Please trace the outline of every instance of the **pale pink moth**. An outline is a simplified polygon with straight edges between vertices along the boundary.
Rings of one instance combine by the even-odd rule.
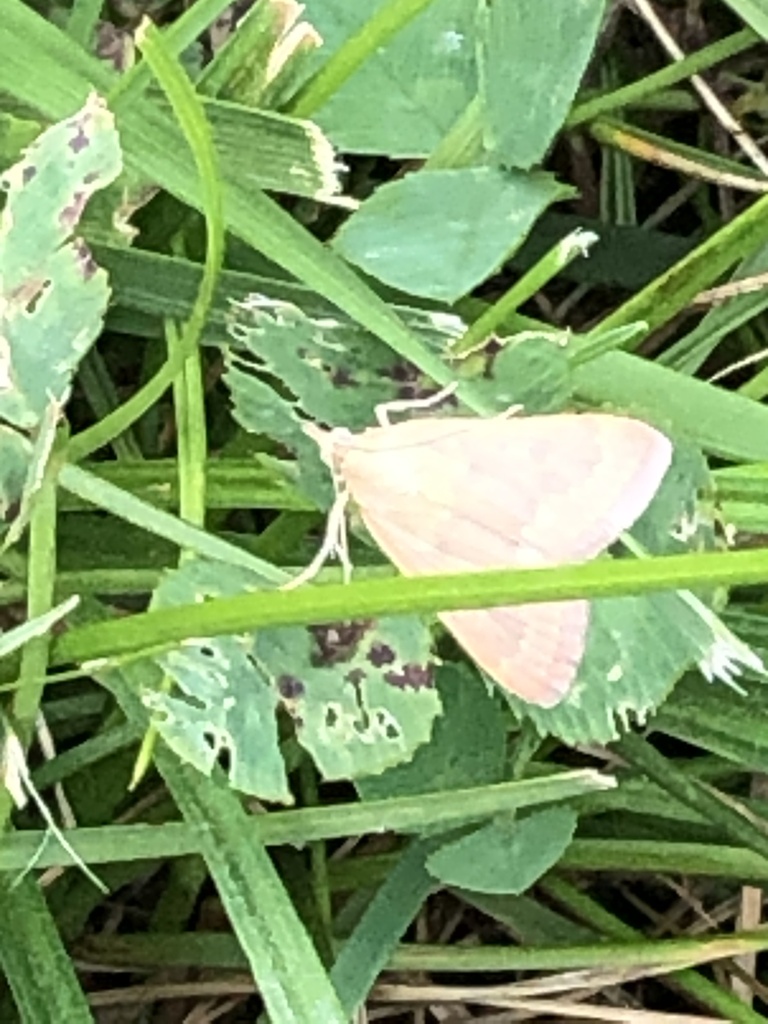
[[[405,576],[491,569],[544,567],[587,560],[602,552],[638,519],[655,495],[671,462],[672,444],[660,431],[635,418],[601,413],[482,418],[442,417],[415,419],[353,433],[310,426],[308,432],[317,441],[344,497],[351,497],[370,536]],[[585,649],[590,606],[586,599],[440,613],[439,618],[481,669],[505,689],[534,704],[551,707],[564,698],[576,678]],[[335,506],[331,530],[338,533],[344,502]]]

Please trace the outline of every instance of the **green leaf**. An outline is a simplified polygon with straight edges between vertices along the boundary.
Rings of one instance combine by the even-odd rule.
[[[660,706],[685,671],[715,646],[716,639],[709,625],[674,592],[597,600],[592,602],[586,649],[574,683],[566,698],[554,708],[546,709],[509,698],[518,713],[532,719],[542,734],[552,734],[569,744],[592,742],[606,743],[618,739],[633,721],[642,722]]]
[[[39,122],[23,119],[4,111],[0,115],[0,168],[4,169],[19,158],[21,151],[31,144],[43,129]]]
[[[442,170],[424,170],[380,187],[345,223],[335,239],[335,248],[347,259],[387,284],[411,294],[449,302],[456,301],[498,269],[505,259],[520,247],[535,221],[549,205],[572,194],[570,189],[559,184],[549,173],[522,174],[485,167]]]
[[[298,413],[298,406],[315,421],[359,431],[373,424],[376,405],[423,398],[435,393],[431,380],[362,328],[344,319],[308,314],[291,303],[254,295],[235,305],[230,317],[230,344],[221,344],[226,366],[224,380],[230,389],[236,418],[246,430],[274,437],[301,455],[317,450],[314,443],[308,443]],[[560,411],[571,397],[571,375],[565,331],[527,331],[509,338],[495,338],[481,350],[456,363],[456,379],[472,376],[473,390],[491,410],[506,411],[511,405],[520,405],[525,413]],[[412,310],[409,322],[432,350],[445,351],[466,331],[464,322],[452,314]],[[265,373],[281,381],[285,389],[279,394],[263,378]],[[430,415],[456,411],[454,401],[429,410]]]
[[[429,857],[427,863],[429,871],[443,883],[486,893],[522,893],[557,863],[572,840],[577,821],[576,812],[567,807],[555,807],[536,812],[523,819],[498,818],[488,825],[444,846]]]
[[[253,373],[246,363],[235,353],[230,350],[224,354],[225,366],[224,381],[231,391],[233,418],[248,432],[273,438],[288,446],[297,456],[300,474],[300,481],[303,491],[321,507],[330,505],[333,495],[331,483],[327,470],[318,460],[316,445],[305,433],[294,402],[278,393],[275,389]]]
[[[224,348],[228,369],[225,381],[233,388],[233,401],[244,405],[249,393],[238,389],[245,387],[247,371],[257,380],[266,372],[290,391],[306,414],[318,421],[359,430],[371,425],[375,405],[391,401],[423,397],[434,392],[433,383],[388,346],[351,321],[333,316],[310,316],[293,304],[253,294],[233,307],[229,331],[232,342]],[[442,313],[415,312],[410,322],[425,344],[434,350],[443,348],[463,332],[464,326],[460,318]],[[257,416],[256,401],[248,401],[248,422],[241,408],[241,421],[247,429],[254,430],[250,417]],[[288,443],[292,442],[294,428],[280,424],[281,433],[272,435]],[[239,369],[243,376],[229,376],[230,366]],[[259,389],[258,402],[264,397]]]
[[[231,785],[238,790],[269,801],[292,802],[279,749],[275,716],[278,696],[250,659],[247,643],[240,637],[219,637],[210,640],[192,641],[159,659],[161,666],[190,700],[182,700],[161,692],[147,693],[145,702],[155,715],[155,724],[168,745],[182,758],[206,774],[210,773],[224,751],[229,754]]]
[[[338,148],[346,152],[398,156],[427,156],[473,97],[477,88],[475,46],[476,6],[466,0],[433,0],[426,10],[394,36],[386,45],[368,54],[364,64],[313,117]],[[373,13],[391,0],[357,0],[353,5],[345,0],[307,0],[307,15],[324,40],[321,58],[336,50],[348,37],[363,28]]]
[[[527,331],[508,338],[494,338],[479,352],[474,352],[461,361],[458,370],[474,373],[473,386],[477,394],[483,397],[490,408],[496,407],[500,413],[514,406],[521,406],[519,415],[527,415],[562,411],[571,398],[571,374],[567,347],[568,336],[565,332],[547,331]]]
[[[541,161],[568,113],[593,50],[604,12],[604,0],[518,0],[512,3],[484,0],[479,55],[481,90],[485,106],[486,144],[495,156],[507,166],[527,169]]]

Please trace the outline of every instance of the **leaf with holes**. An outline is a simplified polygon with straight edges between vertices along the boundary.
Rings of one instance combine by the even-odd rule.
[[[266,800],[292,802],[279,743],[276,712],[283,707],[294,720],[297,739],[311,753],[325,779],[347,778],[373,774],[410,758],[416,747],[428,740],[441,704],[433,682],[429,631],[420,619],[403,617],[364,622],[262,630],[239,635],[190,640],[155,659],[177,686],[178,692],[150,691],[143,696],[161,736],[183,759],[208,774],[224,754],[233,787]],[[186,604],[263,588],[261,582],[249,570],[205,561],[191,561],[166,576],[155,592],[153,607]]]
[[[93,94],[80,112],[43,132],[16,163],[2,174],[1,186],[8,195],[0,217],[0,451],[0,534],[5,534],[4,548],[13,544],[23,532],[51,452],[62,411],[77,366],[101,330],[109,296],[106,273],[96,266],[86,245],[72,235],[92,194],[108,185],[120,173],[121,154],[112,116],[103,100]],[[20,432],[35,435],[32,442]]]
[[[103,100],[93,94],[76,115],[46,130],[26,152],[22,159],[2,175],[2,185],[8,196],[0,220],[0,418],[20,429],[34,429],[51,400],[64,402],[76,367],[100,332],[109,294],[105,272],[96,266],[86,245],[73,235],[89,197],[119,175],[121,156],[113,119]]]
[[[230,342],[222,345],[225,365],[224,381],[230,390],[235,418],[249,432],[267,435],[289,447],[298,456],[300,485],[305,493],[323,507],[331,502],[332,492],[327,472],[319,460],[315,443],[304,434],[299,409],[316,421],[361,429],[370,424],[374,406],[381,402],[415,398],[434,393],[435,387],[413,366],[359,326],[339,317],[311,318],[293,304],[253,294],[232,307],[229,325]],[[459,337],[465,327],[457,317],[412,311],[411,324],[430,347],[438,351]],[[279,392],[268,382],[272,378],[283,384]]]
[[[377,774],[387,768],[409,760],[416,748],[429,739],[434,720],[442,708],[434,683],[430,654],[430,634],[421,620],[415,617],[394,617],[376,620],[338,623],[305,628],[270,629],[259,632],[256,649],[258,659],[274,680],[285,707],[294,719],[298,741],[310,752],[325,779],[352,778]]]
[[[208,775],[223,754],[227,756],[229,776],[234,789],[268,800],[291,803],[292,799],[280,750],[276,716],[280,696],[254,656],[255,640],[254,634],[188,640],[179,647],[154,659],[179,688],[173,695],[156,689],[142,695],[160,735],[182,759]],[[249,570],[201,560],[185,562],[179,569],[167,574],[154,593],[153,607],[168,607],[262,588],[260,582]]]

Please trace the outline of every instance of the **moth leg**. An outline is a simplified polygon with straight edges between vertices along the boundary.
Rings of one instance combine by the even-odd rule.
[[[524,411],[525,406],[519,403],[510,406],[495,416],[495,418],[502,419],[508,419]]]
[[[337,557],[342,567],[344,582],[350,582],[352,567],[348,552],[348,544],[346,524],[346,510],[348,502],[348,493],[339,489],[329,512],[324,535],[321,547],[307,567],[298,575],[283,585],[280,589],[291,590],[313,579],[329,559]]]
[[[419,399],[409,399],[395,400],[377,405],[374,410],[378,424],[382,427],[391,426],[389,415],[391,413],[408,411],[412,409],[425,408],[438,404],[455,391],[459,382],[455,381],[448,385],[436,393],[427,397]]]

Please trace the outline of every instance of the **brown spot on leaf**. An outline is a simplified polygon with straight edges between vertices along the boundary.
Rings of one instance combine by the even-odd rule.
[[[277,681],[277,688],[280,695],[284,700],[295,700],[300,697],[305,693],[305,687],[302,681],[294,676],[284,674],[279,677]]]
[[[439,389],[431,385],[424,385],[425,378],[419,369],[413,364],[404,361],[393,364],[388,370],[382,370],[379,375],[389,379],[397,385],[396,395],[397,401],[424,400],[438,393]],[[448,395],[429,409],[431,412],[445,405],[457,406],[458,402],[454,395]]]
[[[67,206],[63,208],[59,216],[59,220],[62,227],[66,230],[71,230],[79,221],[82,215],[88,196],[86,192],[82,191],[78,191],[73,195],[72,202]]]
[[[389,671],[384,676],[386,682],[402,690],[409,689],[416,690],[433,688],[434,684],[434,675],[432,666],[413,663],[404,664],[401,672]]]
[[[397,383],[403,383],[412,382],[418,379],[420,373],[416,366],[410,362],[400,361],[395,363],[390,367],[380,371],[380,376],[387,378]]]
[[[84,129],[82,124],[76,123],[72,125],[76,130],[74,134],[69,141],[69,148],[75,153],[79,153],[90,144],[90,140]]]
[[[311,663],[316,667],[328,667],[348,661],[354,656],[361,641],[373,624],[372,619],[348,622],[340,622],[309,627],[315,641],[316,649],[311,656]]]
[[[357,383],[350,373],[348,369],[341,367],[336,368],[331,376],[331,382],[334,387],[358,387]]]
[[[89,248],[82,239],[76,239],[73,243],[84,279],[87,280],[94,276],[99,268]]]
[[[379,668],[387,664],[392,664],[396,659],[395,653],[391,647],[383,642],[377,641],[371,645],[368,655],[368,659],[374,667]]]

